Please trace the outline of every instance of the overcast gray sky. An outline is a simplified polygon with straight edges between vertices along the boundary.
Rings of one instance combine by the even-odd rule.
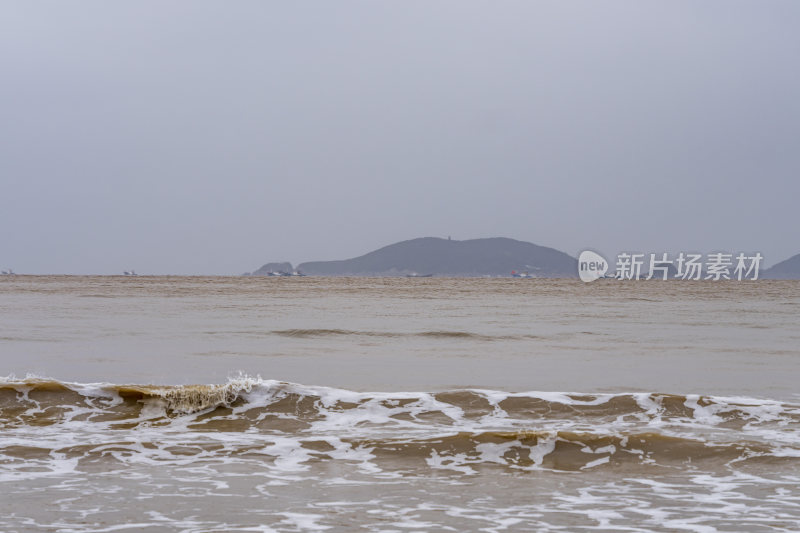
[[[554,247],[575,255],[586,246],[610,254],[619,250],[660,251],[701,250],[762,251],[768,265],[800,252],[796,206],[800,194],[800,1],[470,1],[216,1],[40,2],[0,0],[0,267],[27,273],[117,273],[131,267],[142,273],[237,274],[273,260],[305,261],[352,257],[393,242],[421,236],[464,238],[506,236]]]

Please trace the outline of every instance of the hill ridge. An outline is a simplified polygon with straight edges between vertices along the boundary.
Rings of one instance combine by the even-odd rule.
[[[795,255],[782,261],[763,271],[762,277],[766,279],[800,279],[800,254]]]
[[[461,240],[454,240],[435,237],[420,237],[390,244],[350,259],[305,262],[297,266],[297,271],[310,275],[349,276],[392,276],[415,275],[458,276],[508,276],[513,271],[526,271],[537,277],[576,277],[578,260],[556,249],[505,237],[495,237]]]

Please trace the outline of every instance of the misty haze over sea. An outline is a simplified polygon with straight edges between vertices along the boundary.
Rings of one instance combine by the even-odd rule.
[[[0,527],[2,533],[418,532],[800,532],[800,251],[796,216],[800,185],[800,32],[800,3],[793,0],[622,1],[500,0],[281,2],[8,0],[0,5]]]
[[[796,22],[800,8],[792,1],[771,0],[757,4],[736,1],[629,3],[504,2],[500,7],[471,1],[422,3],[269,4],[245,0],[232,6],[211,2],[7,3],[0,18],[0,58],[5,74],[0,93],[4,118],[0,130],[0,267],[31,274],[117,274],[131,269],[152,274],[236,274],[274,260],[300,262],[353,258],[394,242],[427,235],[463,239],[502,236],[555,248],[574,256],[587,247],[611,256],[620,251],[761,251],[771,265],[800,252],[794,230],[800,154],[795,147],[800,120]]]

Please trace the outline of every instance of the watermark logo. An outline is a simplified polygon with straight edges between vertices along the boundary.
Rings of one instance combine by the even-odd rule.
[[[666,253],[621,253],[617,256],[614,276],[605,276],[609,264],[597,253],[587,250],[580,253],[578,265],[580,279],[585,282],[590,282],[603,277],[611,277],[622,280],[656,279],[707,280],[717,281],[722,280],[757,280],[763,257],[760,253],[749,255],[741,252],[737,254],[720,252],[703,255],[702,254],[681,252],[673,257]]]
[[[586,282],[590,282],[605,276],[606,272],[608,271],[609,265],[605,258],[592,251],[587,250],[580,253],[578,265],[579,267],[579,276],[582,281]]]

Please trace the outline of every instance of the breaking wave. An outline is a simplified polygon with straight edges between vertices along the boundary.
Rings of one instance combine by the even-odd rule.
[[[39,378],[0,380],[0,472],[27,458],[75,457],[87,462],[101,457],[119,460],[183,461],[188,457],[233,457],[263,455],[295,469],[314,461],[358,458],[364,468],[396,470],[404,465],[472,473],[478,468],[500,466],[508,468],[577,471],[609,465],[660,466],[707,463],[724,465],[756,461],[781,461],[800,457],[800,406],[762,399],[645,393],[595,394],[552,392],[513,393],[487,390],[457,390],[434,393],[396,392],[361,392],[310,386],[242,376],[222,384],[170,386],[71,383]]]

